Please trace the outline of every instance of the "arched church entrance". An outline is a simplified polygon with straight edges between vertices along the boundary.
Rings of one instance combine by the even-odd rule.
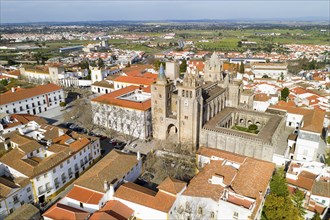
[[[176,126],[174,124],[170,124],[167,129],[167,139],[171,141],[177,141],[178,139],[178,130]]]

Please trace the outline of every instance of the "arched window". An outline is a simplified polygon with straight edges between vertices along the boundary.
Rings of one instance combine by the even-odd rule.
[[[203,215],[203,211],[202,207],[199,207],[198,210],[198,215]]]

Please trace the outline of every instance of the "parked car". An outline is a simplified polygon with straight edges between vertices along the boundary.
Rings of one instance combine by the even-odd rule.
[[[123,150],[126,145],[126,143],[124,142],[117,142],[117,143],[114,147],[114,148],[119,150]]]
[[[73,123],[69,126],[70,129],[74,129],[74,128],[78,127],[78,125]]]
[[[86,135],[92,136],[96,136],[96,134],[92,132],[88,132],[88,134]]]
[[[64,124],[66,128],[71,128],[69,127],[75,123],[69,122],[67,122]]]
[[[80,127],[76,127],[71,130],[78,132],[79,133],[87,133],[87,129]]]
[[[110,139],[109,142],[111,144],[116,145],[118,143],[116,139]]]
[[[125,153],[129,153],[132,152],[126,149],[122,149],[124,150],[121,150],[121,152]]]

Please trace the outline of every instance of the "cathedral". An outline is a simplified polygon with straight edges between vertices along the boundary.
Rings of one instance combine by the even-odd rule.
[[[266,113],[262,113],[247,109],[246,99],[241,99],[244,95],[243,86],[241,81],[234,80],[229,73],[223,70],[223,63],[214,52],[211,57],[205,61],[203,78],[202,79],[196,71],[187,71],[184,76],[181,82],[168,80],[162,65],[160,68],[157,81],[151,87],[151,98],[152,116],[153,138],[172,141],[197,148],[201,146],[217,148],[261,159],[272,160],[272,156],[277,143],[276,136],[285,126],[283,116]],[[260,131],[257,135],[231,129],[234,125],[247,126],[255,123]]]

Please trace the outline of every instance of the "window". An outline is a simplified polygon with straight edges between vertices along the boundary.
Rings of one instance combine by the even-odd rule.
[[[80,207],[83,208],[84,208],[83,203],[80,202]]]
[[[32,195],[29,195],[28,198],[30,200],[32,200]]]
[[[41,152],[39,151],[41,150],[37,149],[37,153]]]
[[[38,177],[37,176],[36,181],[39,181],[40,179],[40,177]]]
[[[63,164],[62,165],[61,163],[60,168],[63,168]]]
[[[44,178],[47,178],[47,173],[45,173],[44,176]]]
[[[18,197],[16,194],[15,196],[13,196],[14,205],[15,204],[19,202]]]
[[[54,168],[53,171],[53,173],[56,173],[56,168]]]
[[[183,117],[186,119],[188,119],[188,116]]]
[[[82,152],[80,150],[79,155],[82,155]]]
[[[198,213],[199,215],[203,215],[203,211],[202,207],[198,207]]]
[[[76,159],[76,155],[74,155],[74,161]]]
[[[238,212],[234,212],[233,217],[234,219],[238,219],[238,214],[239,216]]]
[[[215,216],[214,212],[212,212],[211,211],[210,218],[214,219],[215,217]]]
[[[31,190],[31,188],[29,186],[27,189],[27,192],[30,192]]]
[[[52,190],[51,189],[49,181],[47,184],[46,182],[46,190],[48,191]]]
[[[70,159],[68,159],[67,162],[67,164],[70,164]]]

